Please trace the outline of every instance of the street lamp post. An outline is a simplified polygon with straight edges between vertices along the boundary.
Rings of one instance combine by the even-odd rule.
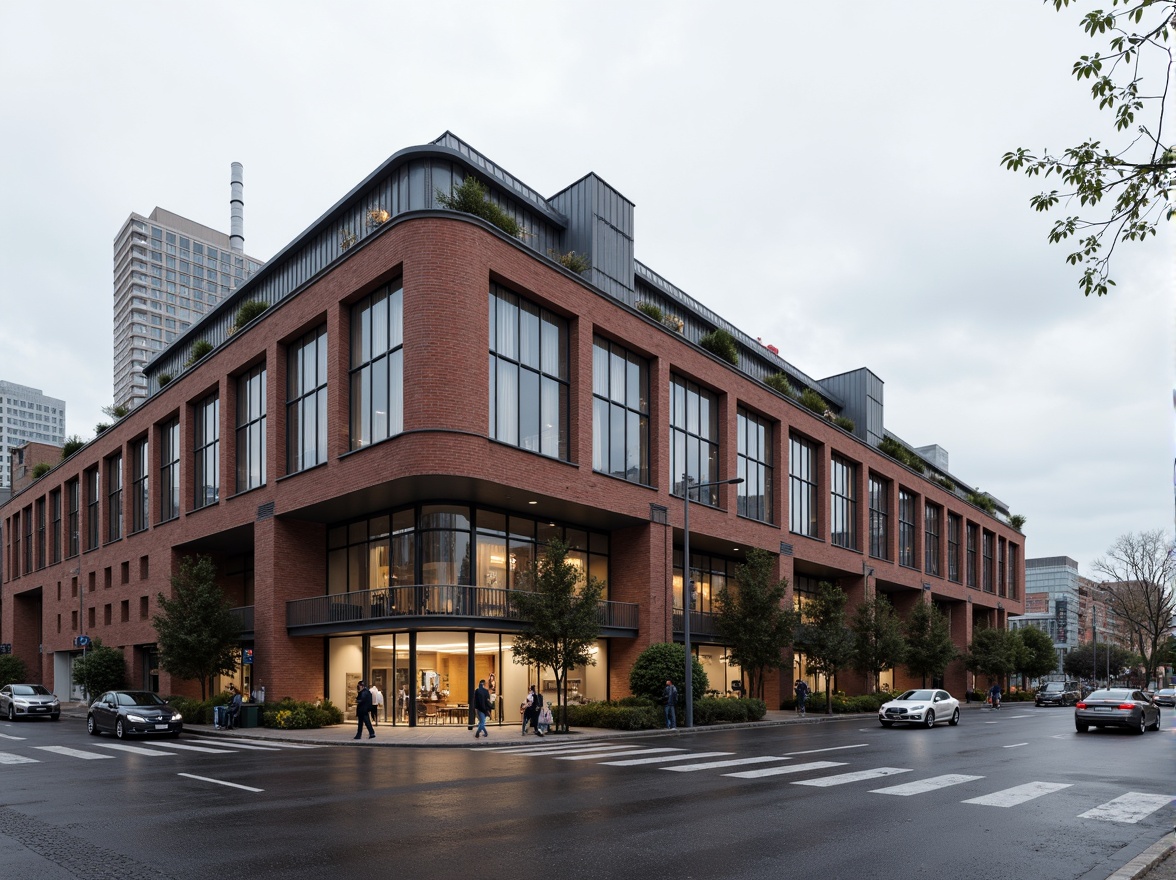
[[[691,576],[690,557],[689,505],[691,490],[730,484],[739,484],[744,482],[743,478],[735,478],[719,481],[695,484],[691,484],[691,478],[683,474],[684,493],[683,559],[684,619],[685,672],[684,683],[685,711],[685,726],[690,729],[693,725],[692,658],[690,636],[690,616],[693,603],[693,585]]]

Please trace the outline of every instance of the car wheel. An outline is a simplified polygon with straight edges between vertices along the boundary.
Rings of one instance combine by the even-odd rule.
[[[1035,707],[1041,707],[1041,705],[1042,705],[1040,701],[1035,701]]]
[[[1149,729],[1155,731],[1160,731],[1161,727],[1161,716],[1159,711],[1157,709],[1156,717],[1154,722]]]
[[[1139,718],[1138,725],[1132,728],[1132,732],[1137,735],[1141,735],[1145,733],[1146,728],[1145,715],[1141,710]]]
[[[924,726],[929,729],[933,727],[935,723],[935,714],[933,710],[928,710],[924,719]]]
[[[60,719],[60,714],[55,714],[51,716],[51,720],[54,722],[58,722]]]
[[[1079,733],[1086,733],[1089,729],[1089,725],[1086,723],[1076,721],[1075,724],[1076,731]]]
[[[178,739],[180,735],[180,731],[173,731],[168,734],[168,736],[173,739]]]
[[[16,719],[14,707],[11,703],[8,708],[7,717],[9,722],[15,722]]]
[[[960,712],[957,707],[953,712],[953,713],[948,723],[952,726],[956,726],[959,724]]]
[[[893,721],[880,719],[881,726],[885,728],[889,728],[893,726]]]
[[[87,730],[90,735],[98,736],[100,732],[93,716],[89,715],[87,718]]]
[[[115,732],[116,737],[120,740],[126,738],[126,731],[124,727],[124,723],[122,719],[120,719],[116,723]]]

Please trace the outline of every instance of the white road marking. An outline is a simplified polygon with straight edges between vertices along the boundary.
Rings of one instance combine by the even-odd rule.
[[[1079,818],[1086,818],[1125,823],[1135,823],[1164,806],[1173,802],[1171,795],[1162,795],[1134,792],[1130,792],[1079,815]]]
[[[713,757],[734,754],[729,752],[704,752],[702,753],[691,753],[675,755],[666,755],[649,758],[638,758],[616,761],[609,761],[599,762],[604,766],[634,766],[672,761],[688,760],[709,757]]]
[[[195,742],[213,744],[236,750],[251,750],[280,751],[282,747],[278,746],[257,745],[253,744],[245,743],[235,739],[230,742],[223,740],[215,739],[187,738],[189,742]]]
[[[617,757],[631,755],[648,755],[657,753],[678,752],[685,751],[685,749],[679,748],[666,747],[664,748],[653,748],[635,749],[610,753],[606,757]],[[583,760],[595,760],[603,756],[599,754],[578,754],[576,755],[557,755],[553,757],[558,760],[576,761]]]
[[[95,743],[95,747],[124,751],[136,754],[151,756],[174,756],[176,752],[165,751],[138,746],[115,743]]]
[[[867,770],[853,772],[809,780],[796,781],[791,784],[819,787],[827,787],[910,772],[910,768],[879,767]]]
[[[248,739],[232,738],[228,740],[222,737],[209,737],[189,736],[184,739],[198,742],[215,743],[236,748],[263,748],[275,750],[288,749],[314,749],[323,748],[319,745],[299,743],[290,743],[281,741],[258,739],[254,740]]]
[[[673,767],[666,767],[662,769],[678,772],[689,772],[771,762],[788,761],[789,758],[781,756],[759,756],[757,757],[710,762]]]
[[[1015,719],[1018,718],[1023,718],[1034,717],[1030,714],[1022,714],[1020,715],[1014,715],[1009,717]]]
[[[591,751],[600,753],[634,748],[633,744],[595,745],[578,744],[544,747],[511,747],[492,750],[499,754],[528,754],[543,755],[572,754]],[[472,748],[476,751],[490,751],[482,748]]]
[[[37,759],[10,753],[0,753],[0,764],[12,764],[35,763],[40,763]]]
[[[109,759],[114,756],[84,751],[60,746],[43,746],[35,748],[57,754],[89,760],[96,759]]]
[[[232,754],[235,750],[224,748],[211,748],[187,744],[182,744],[174,742],[169,742],[167,748],[214,754]]]
[[[866,747],[870,744],[862,743],[864,744],[858,744],[801,751],[785,753],[790,756],[811,754],[857,748]]]
[[[984,796],[962,801],[962,803],[968,803],[1006,808],[1018,805],[1050,793],[1072,786],[1067,784],[1040,782],[1032,782],[996,792]]]
[[[737,778],[758,778],[770,776],[803,772],[845,765],[845,762],[835,762],[820,761],[808,763],[737,772],[722,775]]]
[[[975,780],[985,778],[980,776],[953,774],[948,774],[922,780],[874,790],[870,793],[876,793],[900,796],[909,796],[924,793]]]
[[[25,737],[4,734],[0,734],[0,738],[17,741],[22,741],[26,739]]]
[[[256,788],[243,785],[201,776],[185,773],[179,773],[177,775],[195,780],[208,782],[216,784],[235,788],[252,792],[263,792],[265,789]]]
[[[1028,745],[1027,741],[1020,743],[1013,744],[1002,746],[1006,749],[1020,747]]]

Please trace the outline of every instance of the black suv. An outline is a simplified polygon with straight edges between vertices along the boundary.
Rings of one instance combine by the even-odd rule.
[[[1056,705],[1062,706],[1075,705],[1081,697],[1081,692],[1077,682],[1050,681],[1044,684],[1036,691],[1034,700],[1035,706]]]

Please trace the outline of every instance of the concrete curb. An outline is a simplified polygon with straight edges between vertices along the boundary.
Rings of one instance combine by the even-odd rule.
[[[1176,850],[1176,831],[1166,835],[1142,853],[1134,858],[1107,878],[1107,880],[1136,880],[1145,876],[1154,868],[1172,855]]]

